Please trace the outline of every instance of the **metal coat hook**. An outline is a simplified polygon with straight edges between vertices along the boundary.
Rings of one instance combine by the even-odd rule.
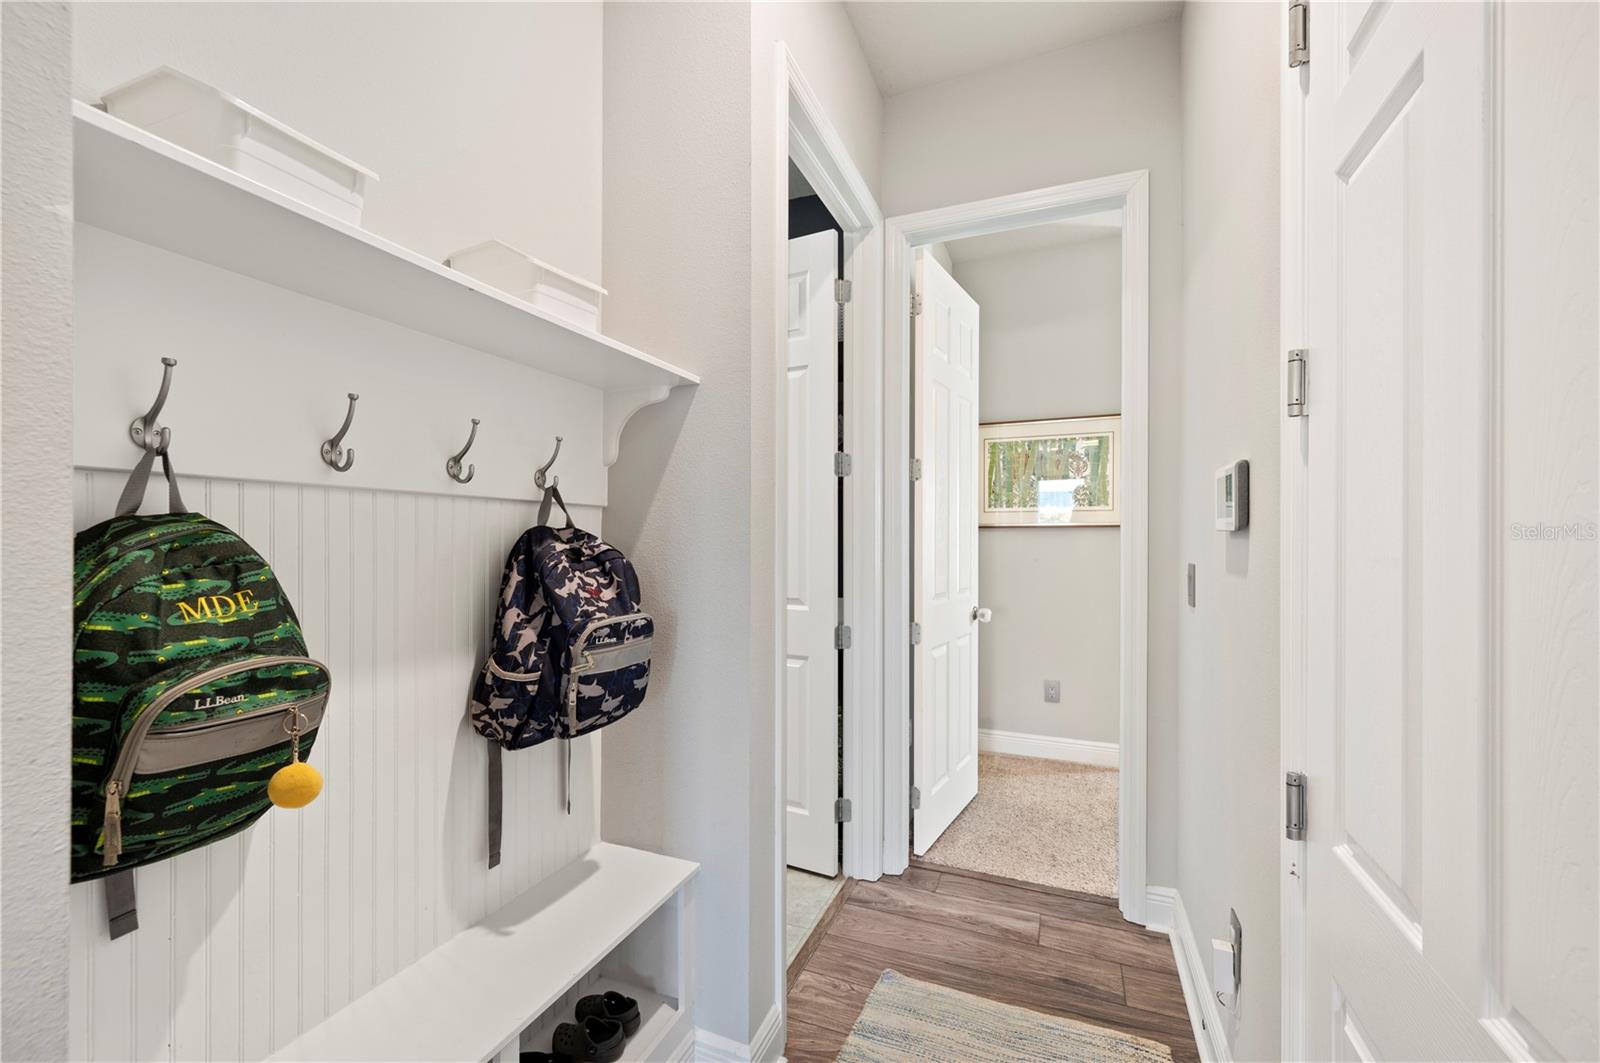
[[[323,442],[321,449],[322,460],[336,471],[345,472],[352,467],[355,455],[353,446],[348,452],[342,447],[342,441],[352,424],[356,402],[359,397],[357,393],[348,393],[349,403],[344,421],[338,432],[331,438]]]
[[[167,399],[170,388],[173,369],[177,363],[174,358],[162,357],[161,361],[163,368],[163,377],[157,397],[146,414],[133,420],[130,425],[130,434],[134,443],[144,449],[158,453],[165,453],[170,442],[170,429],[157,425],[157,419]]]
[[[547,473],[554,464],[559,454],[564,437],[557,435],[555,439],[555,449],[548,461],[536,470],[534,477],[536,486],[542,490],[558,487],[560,482],[558,476],[549,479],[547,484]]]
[[[464,477],[461,473],[463,460],[474,442],[480,421],[476,418],[472,418],[471,423],[472,427],[467,441],[461,450],[447,460],[446,465],[446,471],[450,478],[458,483],[464,484],[471,481],[475,473],[475,465],[468,465]]]

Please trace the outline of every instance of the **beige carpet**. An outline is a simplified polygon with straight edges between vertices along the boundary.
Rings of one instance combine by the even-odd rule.
[[[1059,761],[980,753],[978,795],[926,854],[925,862],[1024,881],[1112,897],[1116,896],[1118,771]]]
[[[912,1061],[960,1061],[964,1063],[1039,1063],[1068,1060],[1078,1063],[1156,1063],[1173,1059],[1165,1045],[1102,1027],[1043,1014],[906,977],[886,969],[873,989],[838,1058],[839,1063],[908,1063]]]

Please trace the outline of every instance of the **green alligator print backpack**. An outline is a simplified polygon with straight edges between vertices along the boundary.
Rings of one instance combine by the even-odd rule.
[[[323,717],[332,681],[326,666],[310,658],[294,611],[266,561],[235,532],[203,515],[185,512],[167,455],[161,451],[172,511],[169,515],[136,516],[157,450],[148,450],[122,493],[115,517],[79,533],[75,538],[71,877],[74,882],[105,876],[108,917],[113,939],[137,927],[132,869],[244,830],[268,809],[267,780],[295,758],[291,733],[298,731],[298,755],[307,754]]]

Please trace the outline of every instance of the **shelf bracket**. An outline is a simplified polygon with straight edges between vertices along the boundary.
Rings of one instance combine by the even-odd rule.
[[[612,466],[619,457],[621,435],[632,416],[645,407],[659,403],[666,399],[671,389],[667,384],[604,392],[604,445],[603,462],[606,467]]]

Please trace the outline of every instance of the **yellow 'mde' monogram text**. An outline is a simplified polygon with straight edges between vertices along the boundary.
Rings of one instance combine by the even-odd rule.
[[[253,591],[241,590],[231,595],[202,596],[195,599],[193,604],[181,601],[177,603],[183,622],[196,622],[205,619],[223,619],[238,613],[250,614],[260,608]]]

